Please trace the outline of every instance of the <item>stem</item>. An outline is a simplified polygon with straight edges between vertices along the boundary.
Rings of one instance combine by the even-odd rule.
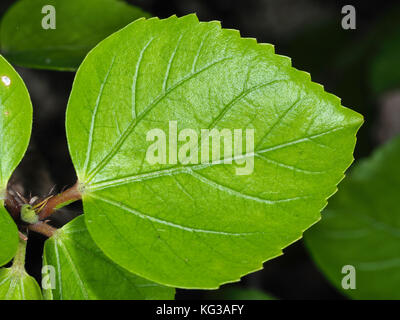
[[[5,201],[4,202],[5,206],[12,217],[15,221],[19,219],[20,213],[20,208],[21,204],[17,199],[17,197],[14,191],[10,190],[7,190],[6,193]]]
[[[29,225],[28,228],[30,230],[44,235],[49,238],[52,237],[57,230],[57,229],[47,224],[46,222],[41,221],[37,223]]]
[[[49,199],[39,214],[39,220],[43,220],[50,216],[52,214],[53,214],[55,210],[64,206],[70,203],[81,199],[82,197],[81,193],[79,189],[79,183],[77,182],[76,181],[75,185],[61,193],[54,196]]]
[[[15,255],[12,266],[11,268],[14,272],[23,274],[25,271],[25,258],[27,242],[24,240],[20,239],[19,242],[16,255]]]
[[[19,236],[20,240],[22,240],[27,241],[28,239],[28,238],[25,234],[20,231],[19,232]]]

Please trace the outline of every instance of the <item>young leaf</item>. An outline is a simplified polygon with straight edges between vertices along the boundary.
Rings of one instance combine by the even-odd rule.
[[[21,240],[19,243],[17,255],[15,256],[12,267],[5,269],[4,268],[0,269],[0,300],[41,300],[42,296],[40,288],[35,279],[27,274],[24,266],[25,262],[25,258],[26,242]]]
[[[18,242],[18,234],[17,229],[9,214],[4,207],[4,200],[8,180],[16,167],[21,160],[27,148],[29,141],[32,122],[32,106],[28,92],[21,78],[7,61],[0,55],[0,266],[10,261],[16,251]]]
[[[26,272],[19,274],[15,272],[11,269],[4,269],[0,269],[0,300],[41,300],[42,298],[40,288],[35,279],[27,274]]]
[[[1,49],[3,54],[13,63],[27,67],[60,70],[76,70],[88,52],[103,39],[133,21],[141,17],[146,17],[150,15],[140,9],[118,0],[20,0],[10,8],[4,17],[1,26]]]
[[[78,71],[68,105],[66,125],[70,152],[80,181],[87,226],[94,240],[109,257],[125,268],[153,281],[177,287],[192,288],[215,288],[224,283],[238,280],[243,275],[262,268],[262,262],[280,255],[283,248],[302,237],[303,231],[318,220],[328,197],[335,192],[337,183],[343,178],[343,172],[351,164],[356,132],[362,122],[361,115],[341,106],[338,98],[324,92],[322,87],[311,82],[309,75],[291,67],[289,58],[275,55],[272,45],[258,43],[253,39],[242,39],[237,31],[221,29],[219,22],[199,23],[194,14],[179,18],[138,20],[105,40],[89,54]],[[243,151],[226,154],[230,147],[227,141],[222,152],[207,162],[193,156],[192,163],[177,162],[174,143],[175,124],[180,130],[190,128],[198,138],[202,129],[226,129],[233,134],[239,130],[254,132],[254,153],[250,139],[242,143]],[[155,164],[146,156],[154,143],[147,138],[154,130],[165,133],[171,141],[165,149],[172,151],[165,155],[166,164]],[[205,157],[208,153],[195,149]]]
[[[53,290],[49,287],[44,292],[45,298],[58,300],[62,299],[71,300],[92,299],[96,300],[125,299],[163,299],[174,299],[175,289],[162,286],[139,277],[125,270],[118,266],[105,256],[92,240],[86,228],[83,216],[79,217],[68,223],[63,228],[58,230],[54,236],[46,241],[44,252],[44,266],[52,265],[55,269],[55,286]],[[49,282],[51,278],[49,275]]]
[[[378,150],[371,158],[359,163],[353,170],[350,175],[340,186],[340,190],[323,213],[322,221],[308,232],[305,237],[307,245],[317,264],[335,286],[351,297],[358,299],[400,299],[398,288],[400,283],[399,247],[400,227],[400,210],[398,204],[400,185],[400,136]],[[347,267],[342,271],[343,266],[354,266],[354,270]]]

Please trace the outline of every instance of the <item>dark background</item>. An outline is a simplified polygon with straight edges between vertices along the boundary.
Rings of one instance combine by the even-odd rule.
[[[212,1],[190,0],[130,0],[129,2],[139,6],[156,16],[164,18],[174,14],[179,16],[195,12],[201,21],[220,20],[223,27],[239,29],[243,37],[254,37],[260,42],[274,43],[278,54],[290,56],[295,67],[310,72],[313,80],[324,85],[326,89],[342,98],[342,104],[363,113],[366,121],[358,136],[356,158],[369,155],[373,148],[385,141],[398,129],[391,121],[400,115],[399,108],[391,108],[389,114],[383,110],[394,101],[400,101],[398,90],[378,95],[371,92],[367,79],[369,62],[379,50],[381,38],[392,30],[392,22],[389,16],[398,1],[371,1],[283,0]],[[68,73],[17,68],[26,83],[34,104],[34,119],[32,140],[25,158],[15,173],[11,183],[18,184],[25,194],[35,191],[34,195],[45,196],[53,189],[58,192],[74,183],[76,178],[68,152],[64,124],[66,107],[75,73]],[[330,285],[311,260],[301,240],[284,250],[284,255],[266,263],[263,270],[245,277],[236,287],[259,289],[281,299],[346,299]],[[32,234],[28,246],[27,266],[28,272],[40,280],[40,273],[43,243],[45,239],[40,235]],[[341,26],[341,8],[347,4],[354,4],[357,14],[357,30],[343,30]],[[63,210],[53,223],[60,226],[81,212],[80,204],[75,204]],[[206,291],[178,290],[177,299],[208,298],[210,293]],[[0,15],[15,1],[1,0]]]

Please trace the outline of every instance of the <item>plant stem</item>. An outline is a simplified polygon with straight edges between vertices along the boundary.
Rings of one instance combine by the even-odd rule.
[[[23,274],[25,271],[25,258],[27,241],[20,239],[19,242],[16,254],[14,258],[13,263],[11,269],[15,272],[21,274]]]
[[[13,189],[11,189],[6,191],[6,195],[4,203],[8,211],[14,220],[16,221],[19,219],[20,215],[20,211],[21,205],[25,203],[23,201]]]
[[[48,238],[52,237],[57,230],[57,229],[47,224],[46,222],[41,221],[37,223],[29,225],[28,228],[30,230],[44,235],[48,237]]]
[[[22,240],[27,241],[28,239],[26,235],[20,231],[19,232],[19,236],[20,240]]]
[[[50,216],[55,210],[64,206],[70,203],[81,199],[82,197],[81,193],[79,189],[79,184],[78,181],[75,185],[61,193],[54,196],[49,199],[39,214],[39,220],[43,220]]]

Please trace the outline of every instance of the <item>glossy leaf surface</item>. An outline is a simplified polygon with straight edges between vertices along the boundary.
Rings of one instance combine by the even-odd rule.
[[[139,277],[121,268],[104,255],[91,238],[85,226],[84,217],[80,216],[67,224],[63,228],[58,230],[54,236],[46,241],[44,253],[44,266],[53,266],[55,271],[54,288],[45,290],[46,299],[65,300],[135,300],[174,299],[175,289],[162,286]],[[48,268],[46,281],[51,281],[51,269]]]
[[[16,251],[18,242],[18,234],[16,226],[8,213],[4,207],[4,201],[5,193],[8,181],[12,173],[21,160],[28,146],[29,142],[32,124],[32,107],[30,97],[23,81],[10,64],[0,55],[0,266],[10,261]]]
[[[242,39],[237,31],[221,29],[219,22],[199,23],[194,14],[180,18],[138,20],[105,40],[90,53],[77,73],[67,110],[67,133],[70,152],[81,184],[87,227],[97,245],[112,259],[125,268],[153,281],[171,286],[189,288],[215,288],[223,283],[236,281],[243,275],[261,268],[263,262],[281,254],[284,247],[301,238],[303,231],[319,220],[321,211],[352,160],[356,132],[362,122],[361,115],[341,106],[338,98],[325,92],[321,86],[311,82],[310,76],[291,67],[289,58],[275,55],[273,45],[257,43],[254,39]],[[188,128],[200,140],[202,130],[227,129],[232,135],[240,129],[243,139],[241,152],[228,152],[228,141],[219,155],[207,151],[209,162],[194,156],[191,162],[177,161],[177,154],[184,143],[183,139],[175,149],[173,136]],[[166,133],[165,163],[155,163],[147,156],[153,144],[148,134],[154,130]],[[254,148],[245,134],[246,130],[254,131]]]

